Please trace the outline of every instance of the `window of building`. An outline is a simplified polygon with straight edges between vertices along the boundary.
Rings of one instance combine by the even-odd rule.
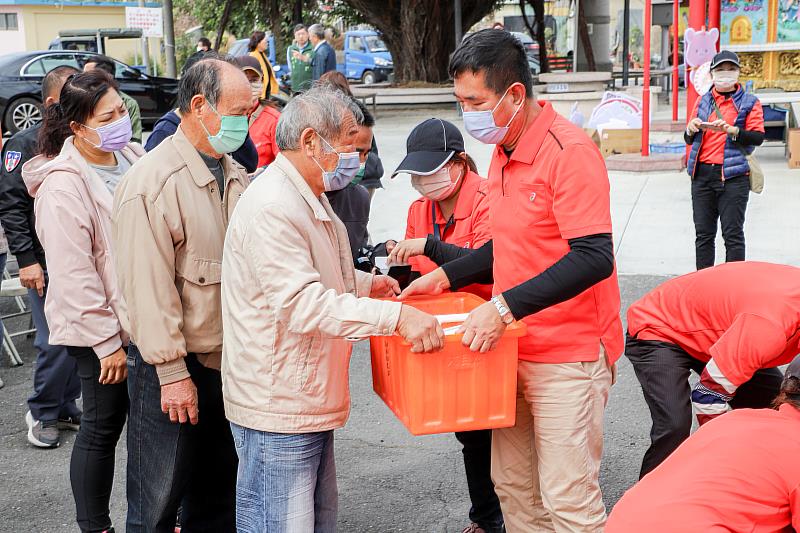
[[[0,30],[13,31],[18,31],[18,15],[15,13],[0,13]]]

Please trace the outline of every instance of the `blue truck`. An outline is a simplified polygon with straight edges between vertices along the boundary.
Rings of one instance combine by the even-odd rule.
[[[388,80],[393,72],[393,63],[392,58],[383,40],[377,32],[368,30],[350,31],[345,33],[344,46],[343,52],[337,52],[337,70],[345,75],[348,80],[358,80],[364,84],[370,84]]]

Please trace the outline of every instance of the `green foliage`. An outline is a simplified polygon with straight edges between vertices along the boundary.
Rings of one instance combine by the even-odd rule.
[[[266,27],[266,18],[263,12],[263,0],[234,0],[229,21],[225,31],[238,37],[248,35],[255,29]],[[225,2],[218,0],[174,0],[174,8],[177,13],[189,16],[202,25],[206,35],[216,32],[223,10]]]
[[[230,18],[224,32],[239,39],[248,37],[252,31],[258,29],[271,33],[274,27],[268,18],[264,0],[234,0]],[[341,0],[303,0],[302,20],[307,26],[317,21],[327,26],[343,20],[345,27],[366,22],[361,14]],[[174,0],[176,14],[187,16],[203,26],[203,33],[213,41],[226,3],[222,0]],[[276,43],[276,58],[285,58],[286,50],[293,40],[293,7],[295,2],[288,0],[278,0],[277,4],[280,10],[279,33],[274,35]],[[196,42],[193,37],[182,36],[176,39],[178,66],[193,52]]]

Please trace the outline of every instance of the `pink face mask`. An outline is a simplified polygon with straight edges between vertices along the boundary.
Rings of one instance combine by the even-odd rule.
[[[433,201],[441,201],[448,198],[453,195],[461,178],[461,176],[455,181],[451,180],[449,167],[445,167],[430,175],[421,176],[419,175],[412,175],[411,180],[412,186],[423,196]]]
[[[111,123],[97,128],[93,128],[85,125],[83,126],[94,131],[98,134],[100,140],[99,144],[95,144],[86,138],[84,139],[95,147],[105,152],[112,152],[120,150],[130,143],[132,135],[132,127],[129,115],[126,114],[119,119]]]

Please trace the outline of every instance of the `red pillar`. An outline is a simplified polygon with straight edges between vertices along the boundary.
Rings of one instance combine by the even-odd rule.
[[[672,121],[678,121],[679,90],[679,22],[680,0],[674,0],[673,19],[673,46],[672,91]]]
[[[715,28],[719,29],[720,27],[721,0],[708,0],[708,18],[709,28]],[[717,40],[717,52],[719,50],[721,39]]]
[[[701,30],[705,23],[705,0],[690,0],[689,9],[689,27],[695,30]],[[687,121],[688,121],[698,95],[698,94],[689,80],[687,94]],[[688,81],[690,74],[690,70],[687,65],[685,74]]]
[[[650,91],[651,35],[651,17],[652,11],[651,0],[645,0],[643,28],[644,34],[644,48],[643,52],[644,68],[643,92],[642,125],[641,156],[649,156],[650,98]]]

